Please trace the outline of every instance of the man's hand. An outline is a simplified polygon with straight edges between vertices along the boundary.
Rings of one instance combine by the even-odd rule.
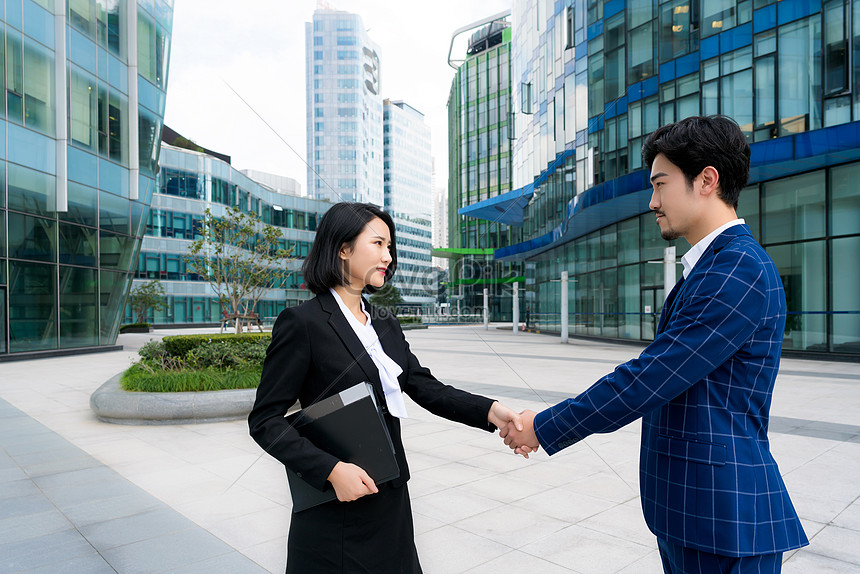
[[[534,418],[537,413],[530,410],[525,410],[520,413],[521,427],[519,428],[513,424],[509,423],[506,428],[501,430],[500,435],[504,440],[505,444],[509,446],[516,453],[528,458],[529,453],[537,452],[540,446],[534,430]]]
[[[339,501],[344,502],[354,501],[363,496],[377,493],[378,489],[374,482],[364,470],[355,464],[339,461],[333,469],[327,479],[333,485]]]
[[[519,430],[523,429],[520,415],[508,407],[503,405],[497,401],[492,404],[488,414],[488,422],[496,426],[500,431],[505,428],[511,423]]]

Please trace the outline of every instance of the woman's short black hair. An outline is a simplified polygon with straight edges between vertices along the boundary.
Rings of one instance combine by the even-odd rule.
[[[391,260],[386,271],[385,278],[386,283],[393,277],[397,264],[395,226],[390,216],[375,205],[367,203],[341,202],[333,205],[323,216],[317,227],[316,236],[309,253],[303,264],[303,272],[307,286],[315,294],[325,293],[331,288],[348,283],[343,271],[343,262],[338,254],[345,243],[350,248],[369,222],[375,218],[379,218],[388,226],[391,241],[390,250]],[[367,285],[363,291],[371,293],[377,291],[375,287]]]
[[[647,138],[642,148],[642,156],[645,164],[650,169],[656,156],[661,153],[682,171],[690,185],[706,166],[713,166],[719,174],[719,196],[722,201],[736,209],[740,192],[748,181],[750,161],[750,148],[743,133],[736,122],[728,116],[714,115],[689,117],[678,122],[660,127]]]

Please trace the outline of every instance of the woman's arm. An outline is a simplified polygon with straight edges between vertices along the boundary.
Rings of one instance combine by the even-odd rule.
[[[267,352],[254,406],[248,417],[250,434],[263,449],[313,486],[322,490],[339,459],[320,449],[304,438],[288,423],[284,415],[297,400],[302,386],[306,384],[311,358],[311,346],[305,322],[294,309],[286,309],[279,316],[272,330],[272,341]]]

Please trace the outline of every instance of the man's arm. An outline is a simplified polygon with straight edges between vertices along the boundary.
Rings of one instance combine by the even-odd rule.
[[[725,250],[719,254],[709,269],[690,276],[684,298],[670,320],[667,329],[658,335],[639,357],[621,365],[575,398],[566,400],[537,414],[534,418],[534,436],[550,455],[579,441],[591,434],[612,432],[670,401],[701,380],[736,353],[750,338],[759,325],[765,296],[760,281],[763,271],[760,265],[743,252]],[[524,426],[529,426],[524,416]]]

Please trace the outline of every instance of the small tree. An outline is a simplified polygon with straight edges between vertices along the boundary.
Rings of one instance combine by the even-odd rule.
[[[369,301],[374,305],[378,307],[387,309],[396,314],[397,305],[403,302],[403,299],[398,290],[392,283],[386,283],[380,289],[370,296]]]
[[[278,245],[283,233],[278,227],[263,224],[257,214],[245,212],[235,207],[227,207],[224,217],[217,217],[207,208],[199,231],[201,237],[189,246],[186,261],[190,270],[208,282],[218,297],[222,308],[235,315],[247,315],[254,312],[256,305],[268,289],[275,288],[289,276],[288,266],[290,253]],[[236,332],[241,333],[242,323],[237,317]]]
[[[137,323],[146,323],[149,310],[157,311],[166,309],[167,305],[166,298],[166,294],[162,285],[158,280],[154,280],[138,284],[129,294],[128,302],[132,309],[137,315]]]

